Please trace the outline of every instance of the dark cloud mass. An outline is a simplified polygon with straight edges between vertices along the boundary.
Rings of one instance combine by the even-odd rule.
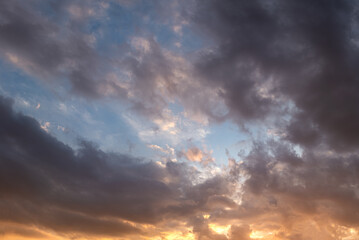
[[[322,141],[337,149],[357,148],[358,144],[359,116],[358,99],[359,82],[356,64],[358,62],[359,50],[357,43],[358,37],[358,6],[356,2],[350,1],[276,1],[197,1],[197,9],[193,14],[193,19],[202,33],[210,36],[214,42],[214,48],[200,58],[197,64],[197,70],[203,81],[220,86],[223,90],[222,94],[233,118],[240,123],[254,119],[262,120],[267,116],[277,112],[279,107],[290,101],[295,105],[290,122],[286,127],[287,139],[291,141],[305,146],[314,144],[318,141]]]
[[[139,232],[136,228],[117,220],[101,220],[101,216],[130,215],[140,221],[156,221],[150,212],[138,215],[130,211],[139,211],[141,206],[147,208],[143,203],[156,201],[159,205],[162,199],[154,199],[151,193],[146,200],[143,196],[153,191],[159,194],[170,195],[168,188],[157,180],[161,177],[159,169],[150,164],[140,164],[125,156],[111,156],[97,150],[86,142],[77,153],[72,149],[49,135],[41,129],[39,125],[34,119],[12,112],[10,100],[1,98],[1,105],[1,181],[0,185],[1,199],[1,217],[2,221],[19,222],[25,224],[36,224],[60,231],[72,231],[89,232],[101,234],[117,234]],[[108,164],[111,157],[114,164],[126,166],[125,173],[113,172]],[[127,203],[133,203],[132,209],[122,207]],[[135,176],[142,171],[147,171],[139,177]],[[137,199],[138,194],[137,190],[141,192],[141,197]],[[104,201],[102,206],[98,206],[99,201]],[[125,197],[121,197],[124,191],[127,193]],[[146,176],[153,179],[148,182]]]

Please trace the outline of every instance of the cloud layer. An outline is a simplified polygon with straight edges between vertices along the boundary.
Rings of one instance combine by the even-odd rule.
[[[148,230],[144,224],[167,228],[166,223],[171,222],[175,226],[183,224],[201,239],[236,239],[240,236],[248,237],[255,231],[271,232],[279,239],[308,239],[313,230],[311,220],[324,227],[315,233],[326,239],[338,239],[340,226],[356,228],[358,221],[358,185],[359,155],[353,154],[343,156],[327,152],[319,153],[306,150],[300,157],[290,146],[275,142],[257,143],[242,163],[230,158],[228,166],[215,176],[199,182],[200,173],[191,167],[182,163],[168,162],[165,166],[126,155],[102,152],[88,142],[82,142],[80,149],[75,150],[60,142],[43,130],[38,122],[34,119],[15,112],[11,108],[11,100],[2,98],[0,107],[2,118],[0,123],[1,141],[1,213],[0,218],[4,223],[32,226],[65,234],[80,234],[110,236],[153,236],[160,234],[159,230]],[[229,225],[233,225],[227,235],[216,232],[216,225]]]
[[[205,240],[270,239],[290,240],[313,239],[357,239],[359,235],[359,107],[359,73],[356,65],[359,61],[359,5],[353,1],[302,0],[238,1],[207,0],[155,1],[148,5],[143,1],[52,1],[45,4],[35,0],[27,2],[15,0],[0,2],[0,56],[5,66],[12,66],[35,79],[40,84],[45,83],[51,93],[60,93],[90,102],[110,99],[125,106],[130,124],[139,126],[136,117],[153,126],[153,135],[179,135],[186,129],[200,136],[193,126],[207,127],[231,121],[250,136],[251,145],[246,154],[239,150],[236,159],[227,154],[226,164],[217,164],[212,150],[201,149],[195,144],[184,150],[177,140],[174,148],[146,142],[149,148],[159,151],[166,159],[139,158],[128,154],[103,151],[88,139],[81,139],[78,148],[63,143],[33,117],[16,111],[10,98],[0,96],[0,235],[39,238],[92,238],[107,237],[125,239],[192,239]],[[121,27],[137,25],[121,40],[115,38],[118,18],[126,22]],[[183,133],[188,144],[194,139],[203,140],[208,133],[203,130],[203,136],[188,137],[190,133]],[[133,14],[123,18],[117,12]],[[265,128],[265,134],[256,134]]]
[[[193,14],[193,18],[200,31],[214,40],[214,46],[198,60],[196,69],[204,81],[221,88],[223,97],[232,118],[242,124],[249,120],[262,120],[274,114],[288,110],[283,108],[288,101],[294,105],[294,109],[290,110],[290,122],[284,126],[288,141],[305,146],[324,143],[338,150],[358,147],[357,133],[359,113],[355,103],[359,102],[358,95],[358,72],[355,64],[358,60],[358,34],[357,30],[358,18],[358,5],[351,1],[315,1],[284,1],[278,0],[264,3],[259,1],[197,1],[197,10]]]

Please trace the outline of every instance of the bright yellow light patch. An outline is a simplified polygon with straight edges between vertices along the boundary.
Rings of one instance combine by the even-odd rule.
[[[353,228],[347,228],[342,226],[341,229],[343,233],[343,235],[342,239],[345,240],[355,240],[359,239],[359,237],[358,230]]]
[[[209,224],[208,226],[214,231],[219,234],[222,234],[227,235],[229,230],[231,226],[232,225],[223,225]]]
[[[273,236],[273,232],[257,231],[252,231],[250,235],[250,238],[255,239],[268,239],[268,238]]]
[[[150,240],[193,240],[195,239],[195,235],[193,233],[189,232],[185,233],[180,231],[176,231],[172,232],[161,232],[161,236],[159,237],[153,237],[147,238]]]

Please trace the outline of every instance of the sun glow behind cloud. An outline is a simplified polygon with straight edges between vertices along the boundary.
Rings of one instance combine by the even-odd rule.
[[[273,232],[256,231],[252,231],[250,235],[250,238],[255,239],[266,239],[270,240],[271,239],[275,240],[275,238],[273,238]]]
[[[90,239],[103,240],[110,240],[119,239],[116,237],[99,237],[101,236],[91,237],[92,236],[82,237],[77,234],[66,234],[58,235],[53,232],[49,232],[41,230],[37,228],[28,227],[27,230],[29,234],[32,231],[33,236],[30,235],[25,237],[20,234],[26,233],[24,232],[15,233],[17,232],[3,234],[2,237],[7,240],[25,240],[46,239],[63,240],[76,237],[75,238],[79,240],[86,240]],[[147,240],[193,240],[197,239],[196,235],[192,232],[191,228],[181,231],[153,231],[156,230],[155,226],[145,226],[145,225],[141,227],[146,229],[151,229],[153,236],[124,236],[120,239],[127,240],[132,240],[136,239]],[[248,236],[244,236],[249,239],[258,240],[277,240],[282,238],[278,237],[286,233],[282,232],[280,233],[277,231],[270,231],[252,230]],[[335,226],[336,231],[332,235],[333,239],[354,240],[359,237],[357,230],[353,228],[349,228],[342,226]],[[229,236],[231,225],[225,225],[209,224],[210,229],[216,233],[225,236]]]

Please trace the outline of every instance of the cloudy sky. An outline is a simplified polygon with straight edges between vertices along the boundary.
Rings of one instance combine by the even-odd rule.
[[[274,240],[354,240],[359,238],[359,2],[347,0],[110,0],[0,0],[0,238],[6,240],[65,239],[80,240]]]

